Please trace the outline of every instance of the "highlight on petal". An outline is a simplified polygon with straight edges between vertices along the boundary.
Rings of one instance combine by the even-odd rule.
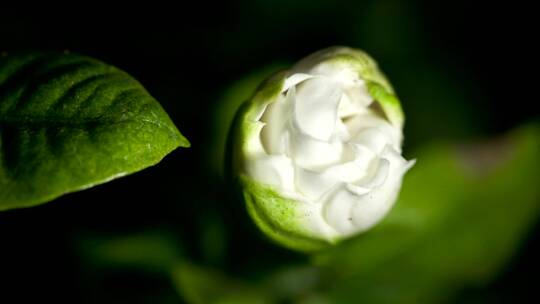
[[[318,77],[306,81],[300,84],[295,98],[294,107],[294,119],[295,123],[299,128],[301,132],[314,138],[324,141],[328,141],[333,133],[336,124],[338,107],[342,94],[340,88],[331,81],[322,77]]]

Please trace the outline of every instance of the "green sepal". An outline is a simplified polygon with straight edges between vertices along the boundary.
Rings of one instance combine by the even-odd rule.
[[[334,243],[328,241],[309,236],[308,232],[303,228],[301,222],[302,214],[299,214],[297,207],[300,202],[282,196],[269,186],[259,183],[244,175],[240,175],[239,180],[243,193],[248,213],[259,228],[263,232],[273,241],[290,249],[306,252],[314,252],[325,248]]]

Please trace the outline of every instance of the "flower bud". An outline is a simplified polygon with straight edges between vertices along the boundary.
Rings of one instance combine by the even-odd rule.
[[[400,104],[389,83],[378,69],[375,61],[362,51],[344,47],[334,47],[319,51],[298,62],[292,69],[277,73],[262,84],[250,100],[243,104],[237,113],[230,140],[232,152],[231,167],[233,176],[239,183],[250,215],[261,230],[274,240],[289,248],[307,251],[315,250],[371,228],[387,214],[396,200],[404,173],[413,165],[414,161],[407,161],[401,156],[402,132],[404,118]]]

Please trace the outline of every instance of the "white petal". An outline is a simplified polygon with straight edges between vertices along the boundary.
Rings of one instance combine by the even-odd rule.
[[[375,188],[381,186],[386,180],[389,174],[390,164],[389,160],[383,159],[379,159],[377,162],[377,166],[372,174],[363,179],[360,182],[354,183],[364,188]]]
[[[387,173],[383,183],[378,185],[370,192],[359,197],[358,201],[352,209],[353,218],[358,230],[362,231],[370,228],[383,218],[393,205],[399,192],[403,176],[406,172],[415,162],[408,162],[392,148],[387,147],[382,154],[387,165]]]
[[[368,107],[373,101],[373,98],[369,94],[365,85],[364,81],[360,80],[355,80],[352,82],[346,83],[342,86],[345,93],[352,102],[353,100],[353,104],[356,108],[360,108],[360,109]]]
[[[338,116],[341,118],[351,117],[364,111],[364,108],[358,103],[354,102],[349,98],[348,94],[342,94],[338,109]]]
[[[295,87],[292,87],[287,93],[286,97],[281,96],[273,103],[268,106],[261,120],[266,124],[261,133],[261,140],[266,150],[270,154],[284,154],[286,146],[285,139],[286,130],[285,129],[290,116],[291,116],[292,106],[295,96]]]
[[[369,150],[361,146],[347,145],[346,153],[348,149],[353,151],[351,152],[342,154],[344,155],[341,163],[325,169],[324,173],[331,176],[335,179],[344,182],[350,183],[358,180],[367,174],[373,160],[375,159],[376,155]],[[349,153],[353,153],[353,158],[347,158]],[[351,160],[344,160],[349,159]]]
[[[401,131],[393,126],[383,118],[375,115],[371,111],[360,115],[358,115],[353,118],[346,120],[345,124],[347,125],[349,132],[353,138],[353,141],[365,144],[373,148],[375,152],[379,153],[384,146],[383,142],[390,144],[396,149],[399,149],[401,144]]]
[[[284,92],[295,86],[300,83],[315,76],[303,73],[295,73],[286,79],[282,89],[282,92]]]
[[[326,193],[338,183],[351,183],[359,179],[365,175],[368,166],[363,159],[343,163],[330,167],[322,171],[311,170],[296,166],[295,173],[295,180],[298,191],[304,195],[314,200],[318,199],[322,195]]]
[[[339,182],[339,181],[326,174],[302,168],[297,165],[295,172],[295,180],[298,191],[304,195],[314,200],[318,198],[326,192],[333,186]]]
[[[293,158],[296,164],[304,168],[315,169],[339,163],[343,157],[344,147],[343,142],[336,140],[329,142],[316,139],[306,134],[303,134],[293,126],[290,126],[290,136],[288,150],[288,155]]]
[[[294,168],[291,159],[282,155],[277,155],[275,156],[262,156],[249,162],[248,163],[246,170],[249,176],[262,183],[274,186],[286,191],[294,191]]]
[[[395,188],[388,192],[384,192],[380,190],[372,191],[358,197],[354,205],[351,209],[351,216],[355,226],[355,230],[358,232],[364,231],[372,227],[384,217],[391,208],[399,190],[399,188]]]
[[[348,191],[344,185],[342,185],[331,195],[327,199],[324,203],[323,216],[327,223],[343,235],[347,235],[352,233],[355,231],[355,227],[351,212],[353,206],[357,200],[358,196]]]
[[[359,131],[354,137],[352,141],[356,144],[358,144],[366,147],[375,153],[380,154],[387,144],[392,144],[391,139],[384,133],[379,129],[375,127],[371,128],[366,128]]]
[[[294,121],[302,132],[314,138],[325,141],[328,141],[333,134],[337,118],[337,111],[342,92],[338,86],[324,77],[317,77],[305,81],[298,86],[294,111]]]
[[[349,133],[348,129],[346,125],[341,119],[337,119],[335,129],[334,128],[334,133],[331,139],[332,140],[339,140],[343,142],[345,142],[349,141],[351,137]]]
[[[336,181],[340,181],[349,183],[353,182],[357,180],[366,174],[366,166],[363,166],[362,162],[356,161],[351,162],[343,163],[339,165],[333,166],[327,169],[324,173],[329,176]]]

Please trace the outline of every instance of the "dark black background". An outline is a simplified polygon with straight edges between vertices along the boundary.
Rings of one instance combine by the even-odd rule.
[[[409,149],[440,139],[461,140],[496,134],[524,122],[538,119],[536,74],[532,66],[538,63],[531,46],[537,38],[531,9],[516,2],[502,4],[467,1],[438,2],[434,1],[226,1],[193,3],[179,2],[175,8],[149,4],[119,8],[89,3],[76,8],[16,9],[0,6],[0,52],[33,49],[77,52],[97,58],[121,68],[133,75],[158,99],[184,135],[190,139],[193,148],[176,150],[158,165],[136,174],[92,189],[68,195],[42,206],[0,213],[0,303],[21,303],[31,299],[77,302],[103,301],[100,294],[106,292],[109,302],[153,302],[144,297],[160,292],[166,298],[176,299],[167,279],[160,276],[143,277],[133,273],[116,273],[101,277],[80,263],[75,240],[87,234],[114,235],[147,229],[165,229],[177,234],[187,256],[196,261],[205,258],[198,248],[198,225],[208,212],[226,212],[224,187],[204,171],[205,137],[208,133],[209,112],[225,88],[244,74],[276,61],[292,62],[318,49],[333,45],[349,45],[365,49],[378,60],[396,88],[407,114],[406,138]],[[534,233],[508,268],[489,286],[468,291],[462,302],[510,303],[527,300],[535,295],[535,275],[538,271],[538,233]],[[229,258],[221,262],[230,272],[241,272],[255,259],[235,248],[244,239],[251,239],[243,229],[232,227],[229,232]],[[276,254],[293,259],[303,258],[260,241],[259,267],[272,264],[270,257]],[[129,290],[138,290],[138,298],[128,299]]]

